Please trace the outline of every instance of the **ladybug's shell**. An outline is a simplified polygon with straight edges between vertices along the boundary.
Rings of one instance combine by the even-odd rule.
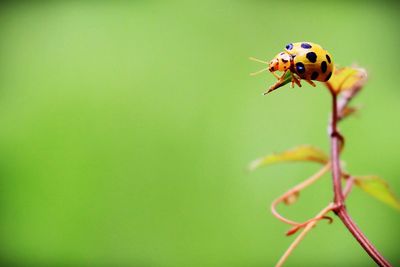
[[[334,70],[334,66],[331,55],[324,49],[319,45],[314,43],[308,42],[298,42],[286,46],[286,51],[292,56],[293,60],[293,64],[290,69],[295,72],[301,79],[321,81],[321,82],[325,82],[329,80]]]

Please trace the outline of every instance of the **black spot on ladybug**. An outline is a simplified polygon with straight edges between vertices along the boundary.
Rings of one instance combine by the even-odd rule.
[[[284,55],[284,52],[281,52],[280,55]]]
[[[327,65],[326,61],[323,61],[321,64],[321,69],[322,73],[325,73],[327,69]]]
[[[309,44],[307,43],[303,43],[302,42],[301,47],[305,49],[309,49],[313,47]]]
[[[317,58],[317,55],[313,52],[308,52],[306,55],[307,58],[310,62],[315,63]]]
[[[287,63],[289,61],[285,59],[280,59],[283,61],[281,62]]]
[[[293,48],[293,44],[291,43],[287,45],[286,46],[287,51],[288,50],[292,50]]]
[[[326,54],[326,58],[329,64],[330,62],[331,64],[331,59],[328,54]]]
[[[332,72],[330,72],[327,77],[326,76],[325,82],[329,80],[332,74]]]
[[[296,69],[299,74],[304,74],[305,72],[305,67],[303,63],[299,62],[297,63],[296,64]]]
[[[319,74],[318,72],[313,72],[311,76],[311,80],[316,80]]]

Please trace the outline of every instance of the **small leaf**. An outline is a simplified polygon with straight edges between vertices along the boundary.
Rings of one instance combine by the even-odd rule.
[[[287,71],[283,80],[281,81],[276,82],[275,84],[269,87],[269,89],[263,94],[265,95],[291,82],[292,76],[290,71]]]
[[[325,164],[329,161],[328,156],[324,152],[317,148],[312,146],[307,145],[303,145],[280,153],[271,154],[261,158],[257,159],[250,164],[249,169],[254,170],[260,167],[282,162],[299,161],[310,161]]]
[[[298,198],[300,193],[297,191],[292,194],[288,195],[287,197],[283,199],[283,201],[286,205],[290,205],[296,202]]]
[[[303,227],[301,226],[294,226],[286,232],[286,236],[290,236],[298,232],[298,230],[299,230]]]
[[[328,86],[332,88],[335,92],[339,92],[352,89],[357,86],[361,85],[365,83],[367,77],[367,73],[365,69],[356,67],[345,67],[341,68],[337,68],[329,81],[327,82]]]
[[[361,107],[345,106],[340,115],[341,118],[343,119],[349,117],[349,116],[354,114],[358,112],[360,108]]]
[[[361,189],[375,198],[389,205],[398,210],[400,210],[400,202],[398,198],[394,194],[389,187],[386,181],[377,176],[357,176],[359,177],[354,177],[356,185],[360,187]]]

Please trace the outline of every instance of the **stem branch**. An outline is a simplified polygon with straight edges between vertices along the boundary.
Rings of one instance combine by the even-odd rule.
[[[340,109],[339,111],[338,108],[337,93],[329,87],[332,97],[332,118],[330,124],[331,134],[330,132],[331,146],[331,151],[332,173],[334,193],[334,202],[335,206],[333,210],[342,221],[347,228],[364,249],[379,266],[390,267],[390,263],[380,254],[367,238],[353,221],[349,215],[344,204],[344,196],[341,183],[341,174],[342,172],[340,164],[340,152],[343,138],[340,134],[337,128],[337,125],[340,119],[339,114],[341,114],[346,105],[357,92],[341,102]]]
[[[300,191],[309,186],[315,182],[331,169],[331,165],[332,164],[328,163],[322,167],[319,171],[301,183],[295,186],[273,201],[271,205],[271,211],[274,216],[283,222],[294,226],[304,225],[306,222],[301,223],[290,220],[280,215],[276,209],[277,205],[282,202],[290,196],[300,192]]]
[[[314,220],[314,221],[309,222],[305,228],[303,230],[296,238],[282,256],[278,262],[275,266],[276,267],[281,267],[293,251],[303,239],[310,230],[317,224],[318,220]],[[316,215],[316,219],[323,216],[330,211],[331,211],[334,205],[335,204],[331,203],[330,204]]]

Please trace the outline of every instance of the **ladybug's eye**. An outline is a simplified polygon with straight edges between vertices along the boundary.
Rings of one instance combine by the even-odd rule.
[[[287,45],[286,46],[287,51],[288,50],[292,50],[293,48],[293,44],[291,43]]]

